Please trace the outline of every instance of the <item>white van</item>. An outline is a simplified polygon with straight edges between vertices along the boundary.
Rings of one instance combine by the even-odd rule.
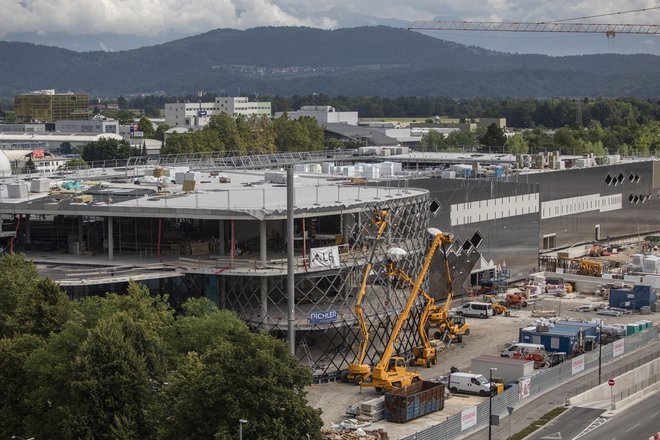
[[[482,318],[487,318],[493,315],[493,309],[492,304],[483,302],[470,302],[465,304],[460,308],[455,313],[461,316],[470,316]]]
[[[521,352],[525,354],[530,353],[544,352],[545,348],[543,344],[525,343],[515,343],[501,352],[501,357],[513,358],[515,352]]]
[[[452,394],[463,393],[477,394],[481,396],[497,395],[497,386],[493,383],[492,385],[486,377],[480,374],[456,372],[457,373],[452,373],[448,376],[447,387]]]

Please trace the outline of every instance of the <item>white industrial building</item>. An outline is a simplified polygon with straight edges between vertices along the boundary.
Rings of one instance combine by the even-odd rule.
[[[95,118],[90,120],[59,120],[55,122],[55,131],[59,133],[88,133],[93,134],[110,133],[119,134],[119,120]]]
[[[277,112],[275,115],[276,118],[281,116],[286,113],[290,119],[297,119],[301,117],[314,117],[320,124],[335,123],[344,123],[355,126],[358,126],[358,112],[337,112],[334,107],[328,106],[301,106],[300,110],[291,112]]]
[[[271,116],[271,102],[250,102],[247,97],[216,97],[214,102],[182,103],[173,103],[165,104],[165,123],[174,127],[199,128],[205,126],[209,122],[211,117],[222,113],[226,113],[233,116],[240,115],[250,116],[251,115]]]

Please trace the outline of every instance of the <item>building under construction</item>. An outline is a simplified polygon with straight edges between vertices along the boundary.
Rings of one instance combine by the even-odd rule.
[[[73,298],[122,290],[129,279],[145,283],[155,292],[167,293],[176,308],[189,296],[206,296],[222,308],[233,310],[252,328],[286,338],[290,322],[295,327],[295,349],[298,359],[313,370],[317,380],[333,380],[354,361],[361,337],[355,304],[368,260],[372,263],[362,306],[370,338],[365,363],[376,363],[411,289],[386,276],[387,250],[393,246],[407,251],[400,268],[414,277],[420,270],[428,242],[427,227],[432,226],[456,236],[447,256],[457,293],[465,281],[505,263],[517,275],[534,271],[540,254],[596,237],[643,234],[655,231],[660,183],[660,162],[651,160],[593,166],[585,169],[541,170],[441,178],[436,169],[467,160],[463,157],[399,155],[386,158],[403,165],[403,170],[374,178],[353,178],[323,171],[319,165],[296,173],[294,206],[294,308],[289,314],[287,281],[286,176],[282,171],[255,170],[316,159],[296,153],[261,157],[190,161],[141,158],[126,166],[78,171],[60,175],[32,175],[31,180],[6,178],[0,186],[1,237],[5,252],[25,252],[36,264],[41,274],[54,278]],[[395,353],[406,356],[420,342],[416,326],[420,308],[418,303],[399,340]],[[446,284],[440,262],[435,262],[424,288],[437,298],[444,296]],[[378,239],[374,213],[387,212],[387,227]],[[507,164],[508,157],[492,157],[493,164]],[[488,159],[482,155],[475,159],[486,165]]]

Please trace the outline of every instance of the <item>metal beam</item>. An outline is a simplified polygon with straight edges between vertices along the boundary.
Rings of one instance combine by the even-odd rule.
[[[439,30],[462,31],[483,31],[506,32],[553,32],[576,33],[601,33],[611,37],[618,33],[633,34],[660,34],[660,25],[654,24],[599,24],[552,22],[541,22],[537,23],[521,22],[479,22],[457,21],[415,21],[408,28],[408,30]]]

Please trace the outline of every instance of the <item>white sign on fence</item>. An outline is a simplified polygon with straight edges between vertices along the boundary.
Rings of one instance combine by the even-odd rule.
[[[583,353],[583,355],[576,357],[572,359],[572,375],[574,375],[583,371],[584,371],[585,367],[585,356]]]
[[[463,431],[474,426],[476,426],[477,422],[477,407],[475,406],[470,408],[466,409],[461,412],[461,431]]]
[[[613,357],[621,356],[624,352],[625,344],[625,339],[620,339],[613,342]]]
[[[340,263],[339,250],[338,246],[330,246],[332,247],[314,248],[310,248],[310,267],[313,268],[323,267],[332,268],[340,268]]]
[[[519,400],[520,401],[528,397],[529,397],[531,390],[531,378],[524,378],[519,380],[518,384],[518,388]]]

